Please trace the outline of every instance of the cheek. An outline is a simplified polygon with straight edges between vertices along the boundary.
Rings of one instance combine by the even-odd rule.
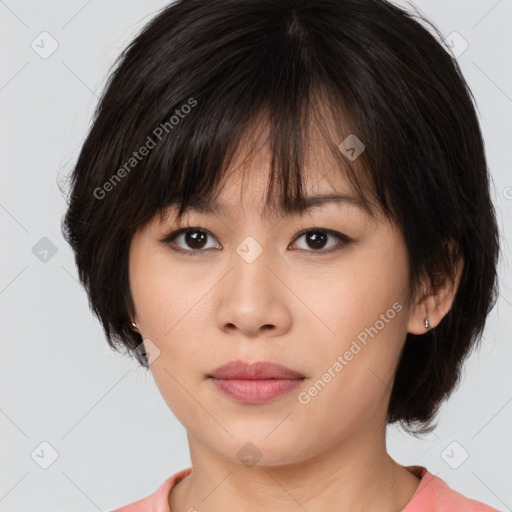
[[[316,433],[326,442],[338,440],[342,437],[354,434],[364,425],[372,421],[384,421],[400,350],[404,336],[400,318],[405,311],[399,307],[389,309],[386,318],[388,323],[376,317],[371,310],[358,311],[350,309],[356,316],[349,321],[342,319],[335,325],[336,335],[323,336],[318,339],[314,351],[309,347],[304,347],[310,363],[315,369],[307,386],[297,400],[295,420],[310,433]]]
[[[170,406],[187,397],[181,397],[182,393],[179,383],[187,386],[190,379],[200,376],[210,368],[209,356],[205,351],[204,336],[198,335],[198,327],[205,323],[209,299],[205,295],[208,288],[205,280],[175,264],[171,264],[171,260],[165,251],[146,249],[142,244],[135,247],[130,256],[130,285],[136,312],[137,321],[141,334],[145,340],[150,340],[159,349],[159,354],[150,367],[160,391]]]
[[[302,297],[308,312],[303,318],[307,319],[312,333],[316,333],[319,340],[326,340],[326,346],[342,349],[345,344],[358,337],[364,342],[365,336],[369,338],[377,329],[379,338],[384,340],[378,346],[394,342],[403,333],[406,320],[407,274],[406,263],[401,252],[388,247],[380,251],[376,250],[354,251],[345,258],[337,268],[329,267],[315,269],[308,273],[303,274],[297,282],[297,294]]]
[[[179,268],[164,251],[151,251],[135,247],[130,256],[130,286],[135,308],[136,314],[141,331],[145,337],[163,340],[171,335],[181,323],[190,322],[201,309],[199,301],[205,293],[205,282],[193,275],[188,275],[183,269],[183,264]]]
[[[362,252],[344,260],[346,264],[335,273],[324,270],[315,275],[316,292],[304,289],[302,293],[307,297],[307,304],[316,315],[306,315],[308,325],[302,327],[316,334],[316,348],[310,355],[317,384],[305,398],[312,406],[323,421],[329,416],[349,413],[364,416],[382,403],[383,399],[390,391],[401,348],[405,339],[407,322],[407,309],[405,305],[407,286],[407,271],[403,252],[388,247],[384,250]]]

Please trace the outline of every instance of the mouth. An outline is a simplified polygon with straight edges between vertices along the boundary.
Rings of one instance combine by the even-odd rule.
[[[262,404],[297,388],[307,378],[302,374],[276,363],[262,361],[250,364],[243,361],[232,361],[215,369],[208,377],[218,390],[236,401],[248,404]]]
[[[305,375],[279,364],[265,361],[260,361],[253,363],[238,360],[232,361],[215,369],[207,376],[216,379],[234,379],[245,380],[294,379],[304,379]]]

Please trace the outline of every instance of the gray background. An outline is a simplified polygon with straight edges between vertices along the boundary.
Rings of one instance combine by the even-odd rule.
[[[0,277],[1,344],[0,429],[1,458],[0,511],[107,511],[146,496],[171,474],[190,465],[186,432],[166,406],[153,381],[134,361],[110,351],[98,322],[89,311],[85,294],[77,281],[73,257],[59,230],[66,203],[58,184],[71,169],[91,121],[92,113],[112,62],[136,33],[167,1],[108,0],[36,1],[0,0],[0,30],[3,50],[0,55],[1,149],[0,221],[2,230]],[[512,101],[511,44],[512,0],[417,1],[413,4],[439,27],[444,38],[457,31],[470,46],[457,57],[477,101],[493,183],[492,192],[502,233],[503,255],[500,267],[501,296],[488,321],[481,347],[467,362],[462,383],[442,409],[438,429],[423,439],[416,439],[396,428],[389,429],[388,448],[399,463],[423,465],[462,493],[503,510],[512,510],[511,444],[512,402],[511,351],[512,300],[509,241],[512,227],[511,124]],[[50,51],[53,38],[59,44],[55,52],[43,59],[38,52]],[[463,47],[457,42],[454,47],[459,52]],[[30,45],[39,45],[37,53]]]

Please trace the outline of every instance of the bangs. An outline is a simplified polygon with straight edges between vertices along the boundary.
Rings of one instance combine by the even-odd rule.
[[[325,99],[316,98],[311,102],[308,95],[303,106],[291,105],[287,108],[278,108],[274,105],[265,105],[248,120],[243,119],[244,109],[239,108],[244,102],[233,104],[230,112],[224,111],[231,121],[219,121],[219,125],[227,127],[225,133],[221,133],[213,127],[206,127],[201,131],[214,133],[205,147],[201,145],[202,138],[184,137],[182,146],[173,150],[186,157],[182,161],[192,162],[192,155],[198,155],[193,164],[176,167],[174,174],[161,168],[155,172],[164,178],[161,188],[162,193],[158,202],[163,205],[157,212],[162,223],[171,210],[178,220],[191,208],[199,210],[217,198],[223,183],[238,171],[242,173],[242,180],[249,175],[242,170],[263,147],[268,148],[270,157],[268,181],[264,207],[266,214],[273,216],[296,214],[301,214],[308,208],[305,199],[305,173],[314,166],[319,172],[318,181],[333,170],[343,173],[366,212],[375,219],[376,208],[368,197],[373,191],[371,177],[366,170],[362,158],[358,161],[347,158],[352,153],[340,150],[341,141],[354,136],[351,129],[333,131],[332,126],[347,127],[346,116],[342,124],[318,113],[325,109]],[[304,114],[300,117],[288,118],[287,112],[300,110]],[[162,156],[165,162],[169,156],[169,148],[162,147]],[[238,126],[232,122],[234,117],[240,119]],[[242,183],[242,190],[247,188]],[[266,173],[266,168],[260,171]]]
[[[145,45],[141,40],[128,48],[119,73],[125,75],[125,82],[142,82],[131,86],[139,91],[135,102],[119,104],[119,126],[128,126],[119,162],[128,161],[133,149],[152,142],[154,147],[112,194],[129,201],[131,216],[126,215],[127,208],[120,202],[126,224],[132,232],[159,214],[161,220],[178,205],[178,219],[190,207],[211,199],[218,191],[223,178],[240,167],[231,168],[235,158],[243,157],[246,163],[263,145],[268,145],[271,161],[265,209],[276,214],[302,213],[305,209],[304,170],[311,158],[323,153],[326,157],[319,170],[323,175],[334,167],[346,177],[368,214],[374,217],[376,202],[387,215],[391,214],[384,192],[384,178],[375,175],[386,164],[376,150],[386,145],[380,140],[383,131],[372,131],[375,121],[365,109],[370,100],[364,84],[371,79],[369,70],[350,65],[350,59],[360,59],[361,48],[350,48],[349,41],[341,58],[347,66],[333,66],[322,52],[318,52],[315,45],[304,45],[306,34],[292,21],[289,30],[283,31],[277,18],[265,31],[267,37],[261,37],[262,28],[246,29],[240,36],[235,29],[219,42],[217,27],[208,36],[208,28],[201,27],[203,45],[189,52],[190,63],[186,67],[178,60],[170,61],[164,73],[160,67],[165,55],[158,59],[159,67],[134,71],[127,65]],[[213,45],[208,44],[214,35],[218,38]],[[172,87],[178,76],[180,87]],[[112,137],[112,127],[104,137]]]

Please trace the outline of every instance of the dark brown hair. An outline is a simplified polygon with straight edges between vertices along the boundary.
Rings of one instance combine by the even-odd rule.
[[[123,346],[147,368],[147,360],[137,352],[143,338],[129,327],[133,307],[128,278],[129,243],[134,232],[171,204],[180,205],[179,216],[191,205],[212,196],[243,139],[259,123],[267,128],[272,157],[268,203],[277,196],[283,212],[302,210],[302,171],[310,127],[319,128],[332,154],[371,212],[373,202],[401,229],[408,249],[411,295],[419,290],[421,279],[428,278],[433,290],[445,277],[454,278],[454,262],[461,254],[465,265],[452,308],[437,326],[419,337],[409,333],[398,366],[389,406],[388,423],[400,421],[406,429],[416,423],[425,433],[440,404],[457,385],[463,361],[480,339],[488,313],[496,302],[499,241],[494,209],[489,196],[489,180],[483,141],[471,94],[457,63],[423,23],[440,35],[432,23],[382,0],[181,0],[163,9],[126,48],[116,62],[95,113],[93,122],[71,176],[69,207],[63,222],[63,231],[75,254],[80,279],[87,291],[91,308],[101,321],[111,348],[118,350]],[[366,145],[359,158],[351,160],[337,146],[351,133]],[[278,196],[271,190],[278,184]]]

